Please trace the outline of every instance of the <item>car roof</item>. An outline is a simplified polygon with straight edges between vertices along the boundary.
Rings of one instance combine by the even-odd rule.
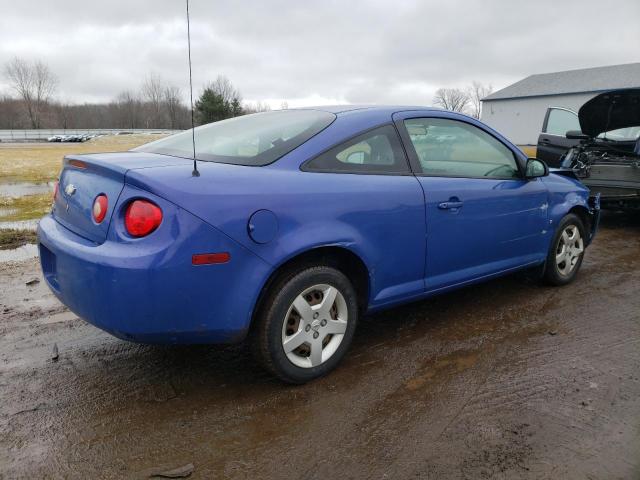
[[[337,115],[355,111],[362,111],[362,113],[387,113],[391,114],[396,112],[405,111],[442,111],[442,109],[433,107],[417,106],[379,105],[330,105],[326,106],[301,107],[296,109],[303,110],[317,110],[332,113]]]

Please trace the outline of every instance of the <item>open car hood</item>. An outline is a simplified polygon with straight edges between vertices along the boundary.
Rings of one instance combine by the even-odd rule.
[[[591,137],[595,137],[604,132],[629,127],[640,126],[640,89],[622,89],[606,92],[598,95],[587,102],[580,108],[578,115],[582,132]]]

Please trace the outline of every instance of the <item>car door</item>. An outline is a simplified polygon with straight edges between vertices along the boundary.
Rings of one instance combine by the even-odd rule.
[[[405,112],[394,116],[407,150],[411,163],[425,194],[426,234],[425,286],[428,291],[441,290],[478,279],[539,262],[546,257],[546,241],[548,193],[544,183],[538,179],[526,180],[522,175],[524,159],[517,156],[515,147],[509,146],[479,123],[457,115],[444,112],[427,117]]]
[[[370,308],[376,308],[382,305],[424,294],[424,262],[426,246],[424,242],[426,232],[423,191],[418,181],[412,173],[397,131],[392,124],[386,124],[361,133],[335,146],[302,165],[302,171],[313,175],[312,180],[302,175],[300,182],[304,187],[305,197],[297,200],[295,208],[303,212],[304,216],[289,221],[310,226],[322,226],[307,232],[298,228],[296,235],[302,242],[310,238],[321,243],[334,242],[338,239],[347,243],[364,259],[371,271]]]
[[[560,167],[560,157],[572,147],[577,145],[580,140],[567,139],[565,134],[569,131],[580,131],[580,126],[577,113],[571,110],[559,107],[551,107],[547,109],[542,129],[538,139],[536,158],[545,161],[550,167]]]

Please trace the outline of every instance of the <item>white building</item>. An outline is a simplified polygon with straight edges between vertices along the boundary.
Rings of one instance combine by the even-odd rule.
[[[535,145],[543,123],[547,109],[552,106],[566,108],[576,112],[587,100],[604,91],[621,88],[640,88],[640,63],[627,64],[533,75],[505,88],[495,92],[483,99],[481,119],[517,145]]]

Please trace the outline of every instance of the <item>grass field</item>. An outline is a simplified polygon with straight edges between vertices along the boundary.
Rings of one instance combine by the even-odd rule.
[[[18,221],[29,220],[39,218],[48,213],[52,202],[52,194],[44,194],[28,195],[17,197],[6,197],[0,196],[0,221]]]
[[[107,152],[124,151],[158,139],[165,135],[118,135],[112,136],[99,137],[83,143],[43,143],[31,144],[27,143],[15,144],[6,144],[0,143],[0,183],[16,183],[20,182],[39,183],[44,183],[55,180],[58,176],[64,156],[70,154],[97,153]]]
[[[519,145],[519,147],[527,156],[531,158],[535,158],[537,149],[536,146],[532,146],[528,145],[524,146],[523,145]]]
[[[165,135],[121,135],[100,137],[83,143],[42,143],[32,144],[26,143],[6,144],[0,143],[0,187],[4,184],[44,184],[55,181],[58,177],[64,156],[71,154],[98,153],[124,151],[158,139]],[[40,218],[49,211],[51,203],[51,193],[38,193],[19,196],[12,195],[6,196],[0,195],[0,231],[2,227],[2,222],[17,222],[36,219]]]

